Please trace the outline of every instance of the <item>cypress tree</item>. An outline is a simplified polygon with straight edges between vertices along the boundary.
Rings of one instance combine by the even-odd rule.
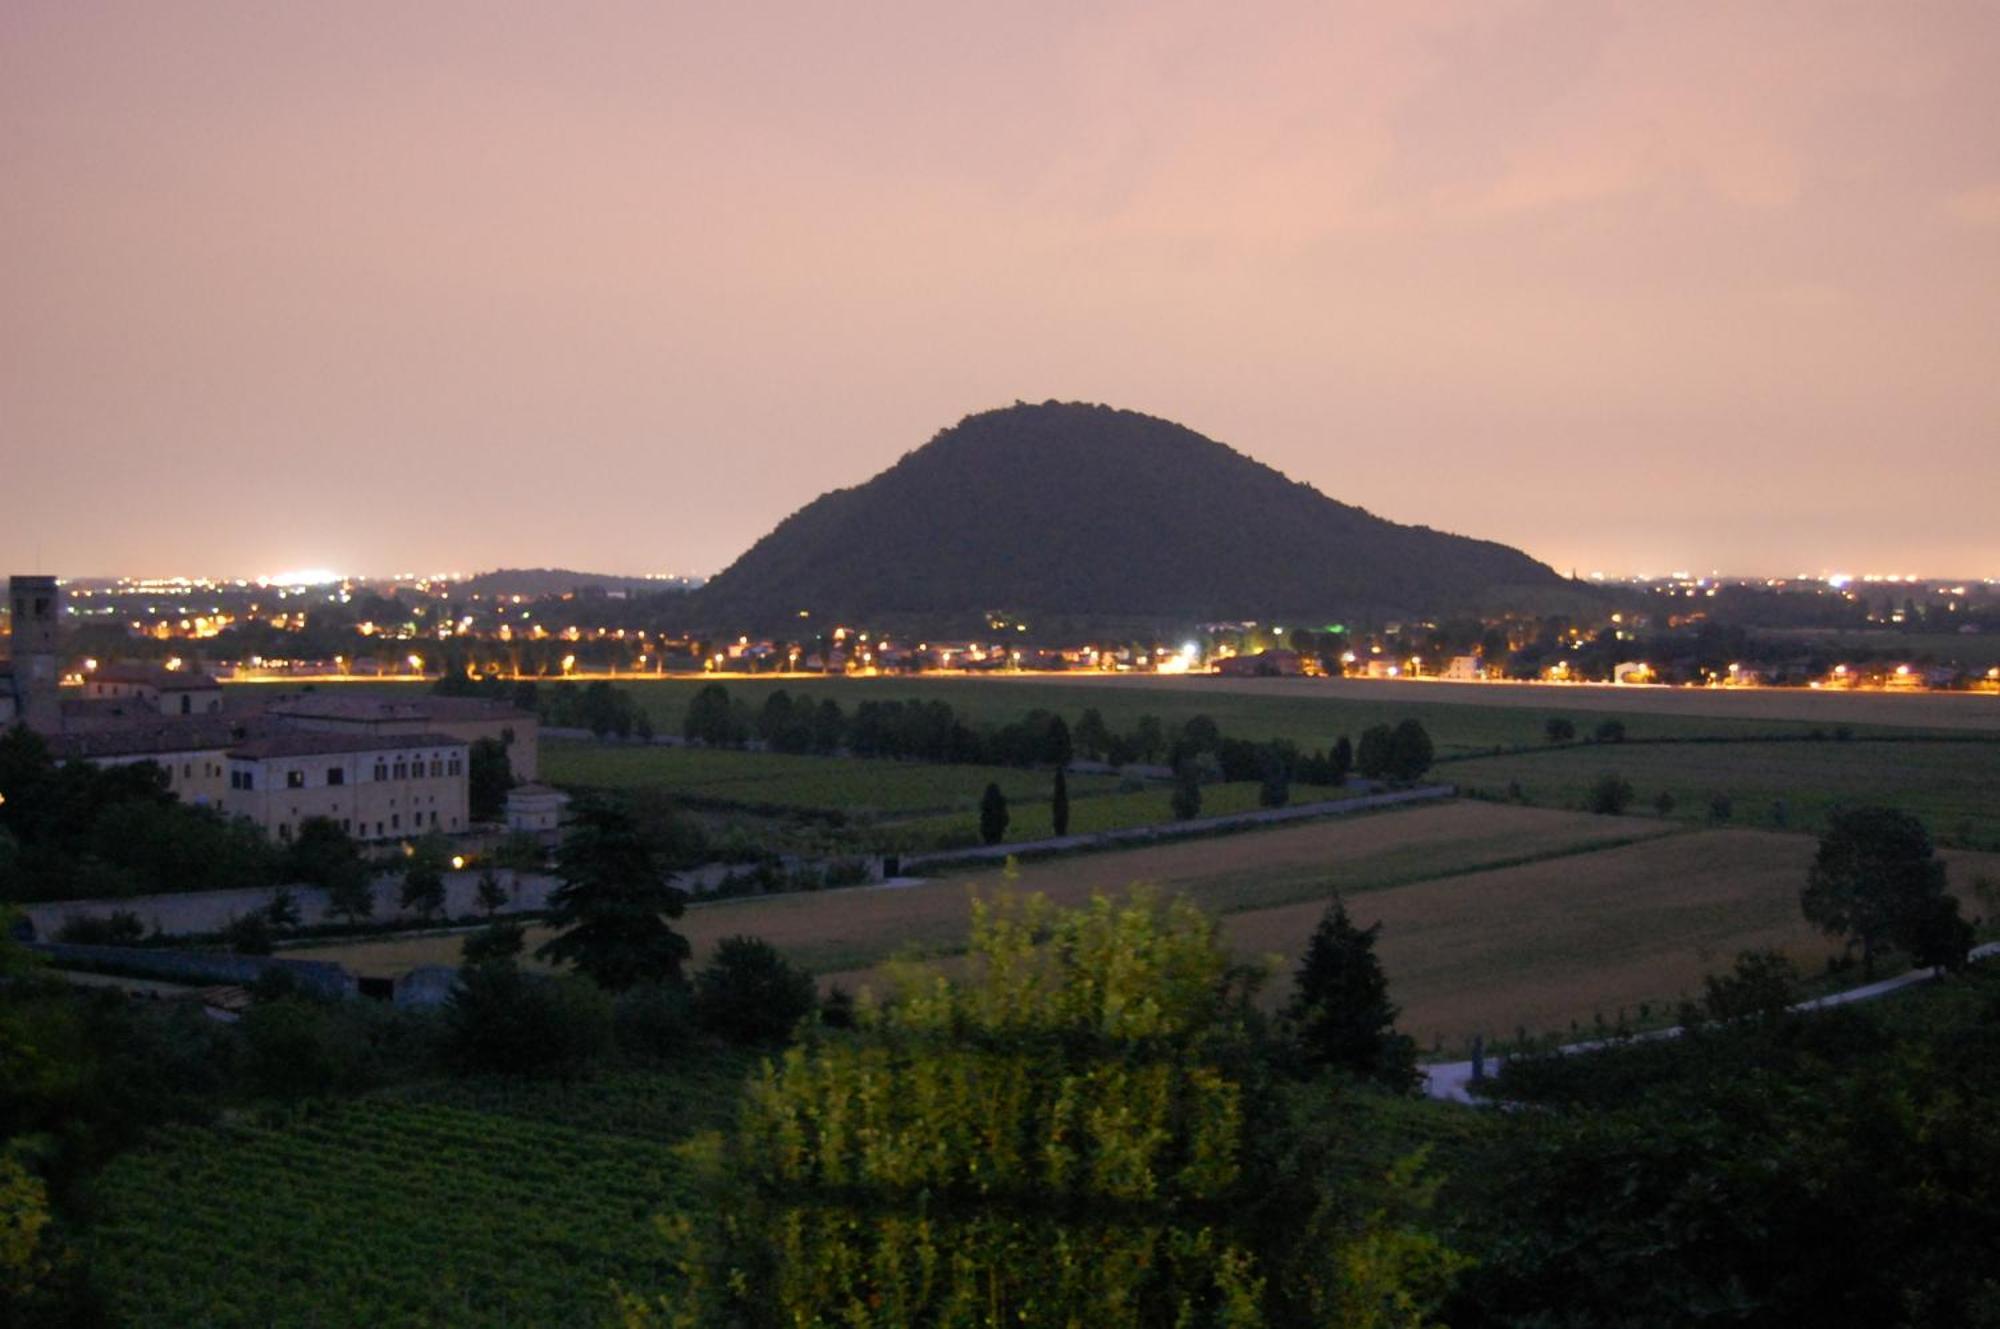
[[[1068,835],[1070,820],[1070,806],[1065,769],[1059,766],[1055,772],[1051,811],[1052,823],[1054,834],[1059,837]]]
[[[1003,839],[1010,820],[1007,801],[997,784],[990,782],[985,789],[980,806],[980,829],[982,842],[987,845],[997,844]]]

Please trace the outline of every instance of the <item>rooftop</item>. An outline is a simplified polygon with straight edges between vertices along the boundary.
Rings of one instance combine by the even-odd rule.
[[[436,733],[382,735],[300,732],[275,732],[230,745],[228,756],[247,759],[260,759],[370,752],[403,751],[416,748],[466,748],[466,740]]]
[[[53,756],[60,760],[138,756],[225,749],[246,738],[243,725],[218,716],[161,718],[155,717],[109,728],[47,736],[46,740]]]
[[[88,675],[87,682],[150,686],[160,691],[219,690],[220,684],[211,676],[198,671],[172,670],[159,665],[137,662],[120,662],[106,665]]]
[[[266,714],[283,717],[371,722],[401,722],[416,721],[445,723],[480,720],[525,720],[534,718],[530,713],[499,702],[479,698],[428,696],[412,699],[357,696],[337,696],[313,693],[282,698],[267,705]]]

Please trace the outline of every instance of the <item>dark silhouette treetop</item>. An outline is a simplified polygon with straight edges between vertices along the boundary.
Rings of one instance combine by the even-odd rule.
[[[537,950],[538,957],[560,964],[569,964],[607,990],[620,991],[647,982],[681,983],[691,947],[668,923],[684,912],[686,893],[671,885],[652,845],[622,809],[587,800],[575,806],[556,857],[556,872],[562,883],[550,896],[547,922],[559,934]]]
[[[1168,421],[1098,405],[1049,402],[973,414],[864,484],[827,493],[780,524],[697,594],[704,616],[767,627],[797,624],[799,610],[811,610],[815,622],[851,621],[877,615],[956,615],[999,607],[1033,613],[1202,616],[1319,615],[1422,610],[1470,603],[1504,588],[1549,589],[1566,585],[1553,570],[1508,546],[1391,522],[1331,498],[1198,433]]]

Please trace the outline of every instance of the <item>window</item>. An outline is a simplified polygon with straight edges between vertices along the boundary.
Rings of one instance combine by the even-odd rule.
[[[343,818],[340,823],[343,833],[351,832],[352,828],[350,819]]]
[[[180,712],[184,715],[192,714],[192,697],[186,693],[182,693],[180,697]]]
[[[344,768],[337,766],[327,767],[326,776],[326,785],[331,786],[344,786]]]
[[[192,763],[183,763],[183,778],[192,778]]]
[[[286,788],[291,789],[305,788],[305,772],[301,769],[291,769],[286,772]]]
[[[393,769],[394,779],[401,780],[408,778],[408,771],[406,763],[402,762],[396,762]]]
[[[462,772],[462,765],[461,760],[457,758],[453,758],[449,763],[448,768],[448,774],[453,777],[458,777]]]
[[[440,778],[443,774],[443,763],[439,761],[433,760],[430,764],[430,774],[432,778]]]
[[[386,762],[378,760],[374,765],[373,779],[378,782],[385,781],[388,777],[388,766]]]
[[[393,814],[390,819],[390,825],[392,830],[400,830],[400,814]]]

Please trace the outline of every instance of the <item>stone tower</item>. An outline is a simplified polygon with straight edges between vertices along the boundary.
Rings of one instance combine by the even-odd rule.
[[[55,733],[61,730],[61,706],[59,694],[61,596],[55,576],[17,575],[10,577],[11,649],[18,718],[30,729],[43,733]]]

